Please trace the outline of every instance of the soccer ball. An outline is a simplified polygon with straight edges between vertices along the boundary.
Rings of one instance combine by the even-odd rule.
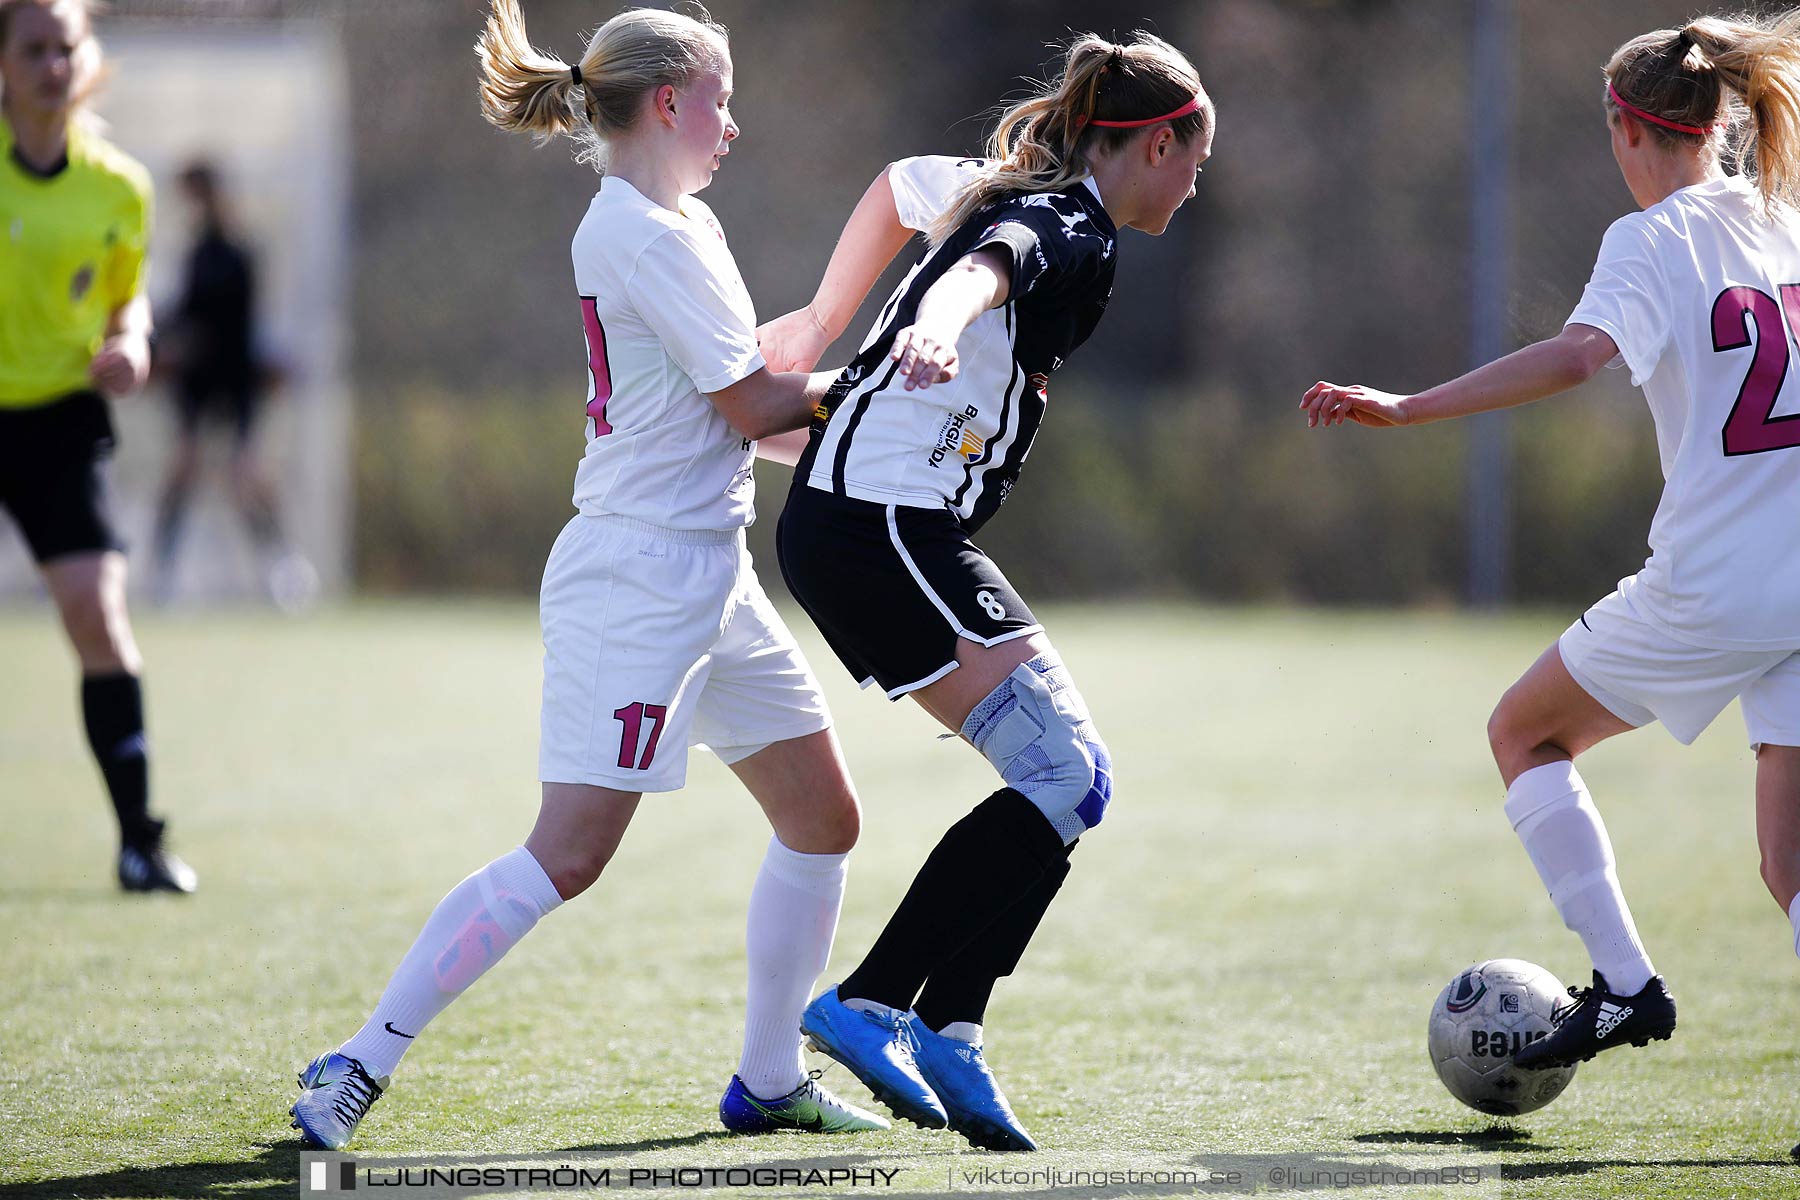
[[[1513,1067],[1512,1058],[1519,1049],[1552,1033],[1554,1011],[1567,1000],[1564,988],[1552,972],[1519,959],[1494,959],[1468,967],[1445,987],[1432,1007],[1428,1028],[1428,1046],[1432,1063],[1444,1085],[1458,1100],[1484,1113],[1511,1117],[1541,1108],[1556,1098],[1574,1078],[1575,1066],[1527,1071]]]

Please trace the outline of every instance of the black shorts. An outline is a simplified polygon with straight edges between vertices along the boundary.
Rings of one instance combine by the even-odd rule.
[[[0,504],[18,524],[35,560],[41,564],[66,555],[124,549],[109,512],[104,465],[112,452],[114,435],[106,402],[98,393],[79,392],[44,405],[18,409],[0,407]]]
[[[253,368],[231,368],[185,371],[178,376],[174,397],[181,428],[188,435],[196,434],[205,421],[214,421],[228,425],[239,443],[249,440],[260,407],[261,389]]]
[[[777,528],[778,559],[789,589],[821,631],[834,653],[863,687],[876,682],[891,700],[943,677],[956,666],[959,636],[990,646],[1037,632],[1043,628],[994,562],[970,541],[958,517],[948,510],[885,505],[835,495],[797,481],[790,493]]]

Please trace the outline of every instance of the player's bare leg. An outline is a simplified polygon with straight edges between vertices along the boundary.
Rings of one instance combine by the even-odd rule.
[[[317,570],[289,539],[281,514],[278,491],[256,457],[252,435],[246,432],[234,445],[229,474],[232,499],[257,551],[268,596],[278,609],[290,614],[305,610],[317,599],[320,584]]]
[[[190,429],[179,434],[166,471],[159,498],[153,542],[154,598],[158,604],[166,603],[173,595],[174,560],[194,488],[199,474],[201,451],[199,436]]]
[[[772,744],[730,766],[762,808],[777,838],[790,849],[805,854],[845,854],[853,848],[860,833],[860,806],[834,732],[828,730]]]
[[[801,1060],[799,1029],[801,1013],[829,957],[845,883],[848,854],[860,833],[860,808],[833,731],[824,731],[776,742],[730,764],[762,808],[774,832],[751,895],[747,923],[748,987],[744,1046],[739,1068],[720,1102],[720,1120],[733,1132],[754,1133],[790,1129],[829,1133],[887,1128],[887,1121],[833,1096],[807,1075]]]
[[[89,745],[103,776],[118,819],[121,837],[116,876],[126,891],[190,893],[197,887],[196,873],[164,844],[165,823],[151,813],[149,803],[149,756],[140,679],[141,659],[126,608],[126,560],[120,552],[109,551],[65,556],[43,565],[42,573],[81,667],[81,701]]]
[[[575,898],[593,884],[613,857],[636,810],[642,794],[583,784],[543,783],[539,816],[523,845],[541,867],[563,900]]]
[[[1488,723],[1490,747],[1507,788],[1506,813],[1567,926],[1580,935],[1594,963],[1594,986],[1570,989],[1577,1002],[1564,1012],[1552,1036],[1524,1048],[1514,1059],[1522,1067],[1567,1066],[1617,1045],[1667,1039],[1675,1027],[1675,1005],[1644,948],[1623,895],[1608,832],[1572,759],[1601,741],[1633,728],[1593,698],[1571,675],[1554,643],[1503,697]]]
[[[1800,747],[1764,743],[1757,748],[1756,799],[1756,818],[1762,877],[1773,898],[1788,914],[1793,928],[1795,953],[1800,955]],[[1792,1148],[1791,1156],[1800,1161],[1800,1144]]]
[[[131,629],[126,604],[126,559],[117,550],[64,556],[42,565],[41,572],[85,676],[124,672],[135,676],[141,669],[141,657]]]
[[[545,782],[537,822],[524,844],[469,875],[440,901],[395,971],[366,1024],[338,1049],[318,1056],[299,1075],[300,1097],[290,1111],[307,1144],[333,1150],[343,1149],[372,1104],[386,1090],[390,1076],[423,1028],[492,967],[550,911],[591,886],[614,855],[642,794],[584,785]]]
[[[1788,912],[1795,927],[1796,954],[1800,954],[1800,747],[1764,743],[1758,748],[1755,792],[1758,842],[1761,856],[1761,875],[1774,900]]]

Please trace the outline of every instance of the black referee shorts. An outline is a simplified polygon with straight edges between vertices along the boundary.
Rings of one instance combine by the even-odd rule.
[[[778,558],[787,586],[818,627],[835,654],[862,686],[877,683],[891,700],[943,677],[955,667],[959,636],[990,646],[1039,631],[1042,627],[997,565],[970,541],[957,516],[948,510],[885,505],[835,495],[796,481],[777,526]]]
[[[115,442],[106,400],[95,392],[78,392],[45,404],[22,409],[0,407],[0,505],[17,523],[36,561],[42,564],[67,555],[124,549],[109,512],[104,467]]]

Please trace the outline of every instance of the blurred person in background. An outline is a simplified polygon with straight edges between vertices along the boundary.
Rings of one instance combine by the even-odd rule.
[[[190,209],[195,231],[178,302],[160,323],[157,368],[170,367],[179,431],[160,494],[154,543],[156,596],[166,602],[174,593],[174,559],[201,466],[203,424],[211,418],[228,427],[231,437],[230,496],[251,538],[270,600],[286,612],[301,610],[316,597],[318,583],[315,569],[284,537],[277,490],[255,455],[255,429],[273,372],[259,350],[257,330],[257,285],[252,254],[237,231],[215,165],[202,159],[187,166],[177,180]]]
[[[1528,403],[1573,389],[1609,364],[1624,365],[1644,392],[1655,424],[1666,485],[1648,535],[1652,553],[1642,569],[1581,615],[1503,696],[1488,725],[1491,749],[1507,790],[1504,810],[1566,925],[1581,937],[1594,967],[1591,987],[1575,987],[1553,1033],[1514,1056],[1521,1068],[1568,1066],[1611,1048],[1668,1039],[1676,1028],[1676,1004],[1649,956],[1624,897],[1610,836],[1573,759],[1603,740],[1659,720],[1683,744],[1692,742],[1733,699],[1739,699],[1756,764],[1755,805],[1764,884],[1789,916],[1800,954],[1800,520],[1800,375],[1793,370],[1800,317],[1800,13],[1762,22],[1708,18],[1642,35],[1622,45],[1605,68],[1604,108],[1613,155],[1639,211],[1617,219],[1604,236],[1590,282],[1562,332],[1437,387],[1409,396],[1320,381],[1301,400],[1310,425],[1385,428],[1441,420]],[[1726,172],[1734,157],[1747,173]]]
[[[757,346],[754,308],[716,217],[694,194],[708,186],[739,132],[729,110],[734,77],[726,30],[706,18],[628,8],[602,25],[574,65],[532,48],[516,0],[496,0],[477,46],[483,114],[501,130],[576,139],[580,157],[606,172],[572,240],[574,292],[555,291],[586,331],[585,452],[575,473],[575,513],[556,540],[545,568],[541,601],[544,666],[537,822],[524,843],[471,874],[437,903],[359,1032],[305,1068],[292,1113],[308,1144],[342,1149],[424,1029],[559,905],[589,890],[610,862],[643,796],[682,788],[690,744],[706,745],[729,766],[762,808],[773,830],[750,899],[746,933],[748,979],[743,1056],[718,1105],[719,1120],[734,1134],[789,1130],[825,1134],[885,1129],[888,1122],[823,1090],[802,1066],[799,1015],[829,955],[861,814],[816,678],[758,580],[743,539],[753,515],[755,439],[804,427],[831,377],[768,371]]]
[[[140,389],[148,373],[151,315],[143,290],[151,194],[150,179],[142,167],[96,134],[84,109],[101,77],[101,54],[84,0],[0,0],[0,460],[0,504],[24,534],[79,661],[81,707],[89,743],[113,802],[120,832],[117,879],[126,891],[193,892],[196,874],[166,846],[166,822],[152,813],[140,659],[126,608],[126,559],[107,499],[106,464],[115,441],[105,395],[122,396]]]
[[[984,159],[925,156],[891,163],[852,212],[812,304],[763,327],[764,354],[781,369],[809,368],[915,230],[929,243],[818,410],[777,531],[784,578],[852,677],[896,700],[907,695],[993,765],[1003,785],[944,833],[863,962],[808,1007],[801,1027],[899,1115],[928,1128],[948,1125],[974,1144],[999,1151],[1037,1149],[985,1062],[983,1023],[994,986],[1016,968],[1066,876],[1077,839],[1100,823],[1112,796],[1112,759],[1068,669],[1021,595],[972,539],[1016,484],[1047,408],[1049,378],[1095,330],[1112,295],[1118,233],[1128,227],[1159,236],[1194,190],[1213,143],[1214,109],[1192,64],[1174,46],[1141,31],[1120,45],[1090,34],[1071,42],[1056,80],[1002,114]]]

